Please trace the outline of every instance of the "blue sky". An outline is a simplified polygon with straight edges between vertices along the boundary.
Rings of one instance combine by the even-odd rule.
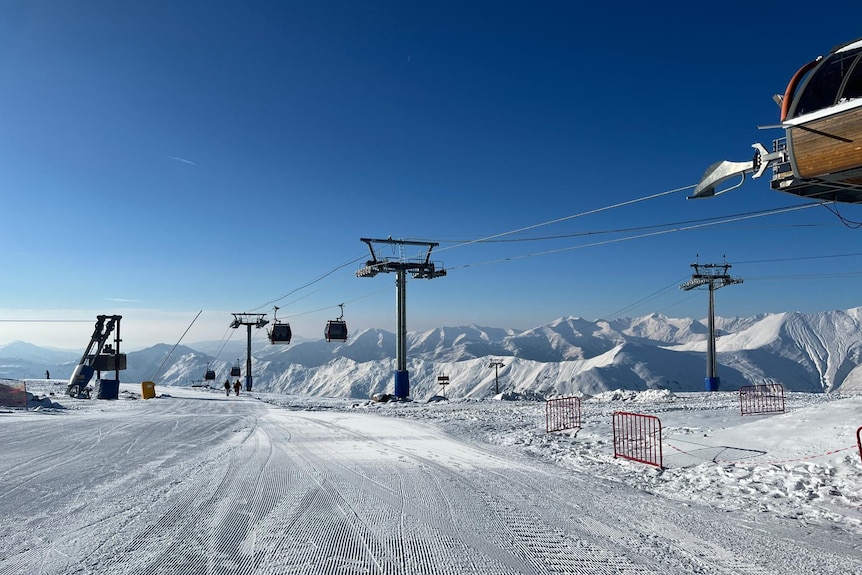
[[[708,294],[677,289],[692,274],[691,263],[727,263],[746,283],[716,293],[717,315],[744,316],[770,312],[842,309],[861,305],[862,231],[849,228],[823,206],[733,222],[736,215],[806,203],[769,189],[766,177],[714,200],[686,201],[686,191],[646,198],[695,184],[714,160],[748,160],[754,141],[768,145],[783,132],[757,128],[779,122],[774,101],[798,67],[840,43],[858,38],[861,7],[813,11],[810,4],[727,2],[712,11],[699,3],[607,3],[584,10],[572,2],[367,2],[79,1],[8,0],[0,4],[0,189],[2,193],[0,319],[50,322],[0,322],[0,344],[16,340],[72,348],[85,346],[96,314],[122,314],[125,346],[176,342],[199,311],[204,310],[184,341],[224,338],[233,312],[271,313],[274,304],[297,336],[317,338],[343,302],[350,329],[395,328],[395,277],[355,278],[368,253],[360,237],[439,241],[433,257],[450,271],[444,279],[408,281],[408,330],[471,324],[526,329],[569,315],[592,319],[660,313],[675,317],[706,317]],[[839,207],[848,220],[862,220],[858,206]]]

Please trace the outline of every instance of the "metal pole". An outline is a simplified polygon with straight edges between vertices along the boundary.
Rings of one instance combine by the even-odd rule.
[[[499,394],[498,375],[498,370],[499,364],[495,363],[495,394]]]
[[[396,280],[397,294],[397,331],[396,370],[403,371],[407,369],[406,358],[406,282],[406,270],[402,267],[397,270]]]
[[[504,365],[502,361],[492,361],[487,367],[494,367],[495,371],[495,394],[499,394],[498,371],[498,369]]]
[[[400,265],[396,270],[397,319],[396,336],[396,362],[395,385],[395,396],[399,398],[404,398],[409,397],[409,374],[407,370],[407,348],[406,309],[406,266]]]
[[[709,331],[708,348],[707,377],[713,378],[716,377],[715,339],[715,319],[714,296],[714,282],[709,282],[709,310],[708,327]]]
[[[711,392],[718,391],[720,381],[717,375],[716,365],[715,324],[715,317],[714,296],[715,286],[714,281],[709,281],[709,313],[708,324],[709,328],[707,358],[707,376],[705,380],[705,390]]]
[[[114,360],[115,364],[115,379],[119,385],[120,378],[119,374],[120,346],[121,339],[120,338],[120,319],[117,319],[116,325],[115,342]]]
[[[247,326],[247,354],[246,377],[246,391],[251,393],[252,389],[252,363],[251,326],[250,322]]]

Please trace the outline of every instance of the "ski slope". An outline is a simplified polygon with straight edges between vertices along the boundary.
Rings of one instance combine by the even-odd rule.
[[[238,397],[178,388],[159,388],[159,399],[104,401],[56,398],[69,407],[0,413],[3,447],[0,462],[0,574],[279,574],[283,573],[538,574],[846,574],[862,572],[862,554],[857,533],[776,515],[735,513],[665,495],[583,470],[568,468],[520,449],[455,437],[426,418],[399,417],[346,402],[293,402],[288,405],[243,394]]]

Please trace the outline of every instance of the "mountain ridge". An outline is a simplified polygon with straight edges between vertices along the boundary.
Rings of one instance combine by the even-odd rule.
[[[449,396],[480,397],[496,393],[502,381],[506,390],[548,394],[595,393],[612,389],[669,389],[673,391],[701,391],[704,384],[708,330],[705,321],[652,314],[643,317],[592,321],[576,317],[562,317],[546,324],[523,330],[477,326],[443,327],[407,334],[407,352],[412,396],[421,398],[438,394],[437,376],[445,374],[451,379],[446,391]],[[724,390],[767,381],[782,383],[788,390],[818,392],[862,390],[862,307],[814,313],[783,312],[744,318],[716,318],[717,370]],[[355,331],[347,342],[339,343],[303,339],[286,346],[255,343],[253,354],[254,390],[296,394],[365,397],[392,390],[395,353],[395,334],[373,328]],[[127,354],[129,369],[121,373],[122,381],[156,381],[161,384],[182,385],[221,384],[237,361],[196,350],[194,344],[175,346],[161,344]],[[0,377],[38,378],[48,369],[57,377],[68,377],[79,359],[70,351],[61,356],[29,343],[0,346]],[[491,359],[504,363],[497,380],[489,366]],[[217,372],[217,381],[205,381],[203,375],[208,368]],[[225,349],[208,341],[206,349]],[[44,362],[61,357],[63,361],[49,365]],[[239,363],[245,372],[245,352]]]

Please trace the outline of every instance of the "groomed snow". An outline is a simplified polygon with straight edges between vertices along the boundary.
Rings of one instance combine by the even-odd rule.
[[[63,396],[64,382],[28,381],[28,391],[34,395],[28,409],[0,409],[0,429],[7,441],[0,463],[0,513],[4,518],[0,547],[0,575],[19,573],[658,573],[862,573],[862,467],[855,431],[862,425],[862,396],[788,393],[786,414],[740,416],[737,394],[613,391],[581,398],[583,429],[545,433],[545,403],[509,393],[494,399],[387,403],[242,392],[238,399],[215,390],[157,387],[158,399],[137,401],[139,386],[123,384],[119,401],[79,400]],[[650,414],[662,419],[664,470],[614,457],[611,418],[615,410]],[[87,461],[114,435],[119,444],[111,448],[118,459],[89,468]],[[176,501],[183,498],[185,511],[206,510],[206,529],[184,524]],[[46,445],[45,441],[61,442],[53,430],[61,426],[68,437],[88,437],[88,444]],[[343,536],[361,547],[339,547],[345,522],[358,522]],[[259,475],[250,488],[243,483],[242,468]],[[222,500],[216,495],[220,485],[241,502]],[[147,477],[155,489],[123,482]],[[159,531],[157,545],[137,540]],[[319,531],[335,515],[337,531]],[[145,455],[135,455],[147,433]],[[241,466],[235,461],[245,449],[250,450]],[[99,488],[116,479],[110,490]]]

